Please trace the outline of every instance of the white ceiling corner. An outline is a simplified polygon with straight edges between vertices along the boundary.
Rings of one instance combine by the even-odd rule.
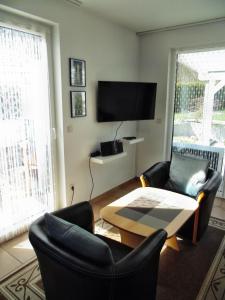
[[[156,30],[163,28],[204,22],[222,18],[225,18],[225,0],[82,0],[82,7],[96,14],[130,29],[137,32]],[[69,1],[80,1],[78,0],[66,0]]]

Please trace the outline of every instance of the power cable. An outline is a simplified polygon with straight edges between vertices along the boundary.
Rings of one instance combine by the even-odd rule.
[[[94,187],[94,183],[93,176],[91,168],[91,157],[89,157],[89,169],[92,185],[89,199],[91,200]]]
[[[74,196],[74,186],[71,187],[72,192],[72,196],[70,206],[73,204]]]
[[[118,131],[122,125],[123,123],[123,121],[121,121],[117,129],[116,128],[116,133],[114,138],[114,142],[115,142],[117,135]]]

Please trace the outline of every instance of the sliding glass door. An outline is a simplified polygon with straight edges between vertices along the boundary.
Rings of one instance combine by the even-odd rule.
[[[172,150],[209,159],[211,167],[219,171],[223,176],[224,164],[225,132],[225,49],[218,50],[192,52],[181,52],[177,54],[177,68],[175,88],[174,113],[173,140],[173,146]],[[223,196],[224,184],[222,183],[219,192],[219,196]]]
[[[48,72],[47,49],[45,35],[27,32],[23,30],[1,26],[0,29],[0,221],[0,241],[8,239],[24,231],[33,220],[43,213],[52,209],[54,205],[53,194],[52,159],[51,154],[49,94]]]

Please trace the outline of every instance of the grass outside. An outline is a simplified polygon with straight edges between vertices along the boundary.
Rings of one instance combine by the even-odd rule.
[[[224,121],[225,123],[225,111],[217,111],[219,112],[214,112],[213,115],[213,120]]]
[[[175,121],[179,121],[196,120],[202,120],[202,111],[197,111],[195,112],[191,112],[179,113],[175,113]],[[216,121],[223,121],[225,125],[225,110],[224,110],[222,111],[213,112],[213,120]]]

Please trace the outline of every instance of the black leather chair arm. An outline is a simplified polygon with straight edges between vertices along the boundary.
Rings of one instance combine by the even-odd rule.
[[[203,191],[205,195],[206,196],[207,196],[211,193],[215,193],[217,190],[222,180],[221,174],[218,172],[211,169],[209,169],[208,174],[208,178],[206,182],[202,187],[197,196],[198,199],[198,197]]]
[[[143,173],[144,179],[148,182],[149,186],[159,188],[163,188],[169,177],[170,163],[169,161],[164,161],[166,162],[161,162],[157,163]]]
[[[158,273],[159,259],[160,255],[160,251],[166,239],[167,233],[163,230],[159,230],[149,237],[144,240],[138,247],[131,252],[123,259],[116,264],[115,269],[114,299],[127,299],[134,300],[139,299],[143,300],[156,299],[157,276],[153,275]],[[151,295],[149,295],[149,290],[151,290]]]
[[[89,202],[85,201],[62,209],[55,212],[53,212],[53,214],[69,222],[77,225],[92,233],[93,233],[93,224],[94,220],[92,208]]]
[[[161,249],[167,237],[167,233],[165,230],[161,229],[155,232],[150,236],[143,241],[139,246],[132,251],[123,259],[118,262],[117,261],[116,272],[116,276],[123,276],[128,273],[136,273],[138,270],[143,268],[143,264],[147,266],[147,264],[152,262],[152,258],[155,254],[160,252],[159,249]]]
[[[211,169],[209,169],[208,174],[208,179],[207,181],[202,188],[200,192],[204,192],[204,196],[202,200],[199,205],[199,216],[197,240],[199,240],[202,235],[206,229],[207,228],[212,209],[214,200],[218,189],[221,182],[222,178],[220,173]]]

